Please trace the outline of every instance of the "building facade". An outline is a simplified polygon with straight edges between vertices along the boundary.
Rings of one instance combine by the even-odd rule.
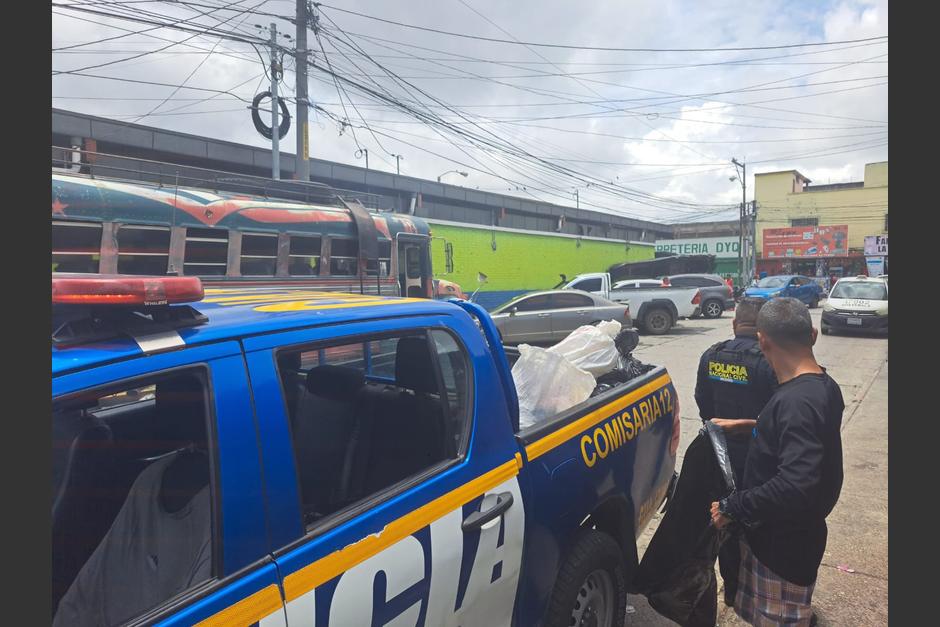
[[[809,179],[796,170],[755,174],[755,200],[757,204],[757,271],[768,275],[793,273],[823,278],[868,274],[870,265],[875,273],[887,273],[888,195],[888,162],[866,163],[863,181],[833,184],[813,185]],[[871,247],[876,237],[883,246]],[[876,256],[883,257],[877,265],[871,263]],[[866,258],[866,237],[869,244]]]
[[[673,224],[672,237],[656,240],[656,256],[673,255],[709,254],[715,256],[715,267],[714,272],[722,276],[730,276],[737,281],[740,264],[738,253],[740,245],[740,223],[736,220],[724,221]]]
[[[549,289],[561,282],[563,274],[569,281],[577,274],[602,271],[617,263],[647,260],[653,258],[653,244],[645,242],[625,242],[595,237],[541,233],[501,227],[487,227],[428,219],[432,233],[432,259],[436,275],[459,284],[469,296],[478,286],[478,272],[488,277],[474,301],[489,309],[496,306],[525,291]],[[453,271],[449,274],[437,274],[443,271],[446,262],[444,248],[449,242],[453,248]]]

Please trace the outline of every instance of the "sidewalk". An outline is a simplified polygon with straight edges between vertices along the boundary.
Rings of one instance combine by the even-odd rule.
[[[888,625],[888,553],[887,540],[888,518],[888,364],[886,360],[856,405],[846,398],[847,407],[843,419],[844,483],[838,504],[828,519],[828,541],[813,598],[813,605],[819,618],[819,627],[850,625],[859,627]],[[731,609],[721,605],[718,622],[721,627],[744,624]],[[840,566],[853,571],[840,570]]]

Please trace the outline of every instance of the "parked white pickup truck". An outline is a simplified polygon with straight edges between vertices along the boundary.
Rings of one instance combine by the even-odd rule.
[[[671,329],[679,318],[689,318],[699,313],[701,298],[698,288],[673,287],[663,284],[661,280],[641,279],[631,279],[618,282],[611,287],[611,278],[609,273],[589,273],[579,275],[565,285],[563,289],[576,289],[597,294],[614,301],[628,304],[635,325],[645,332],[656,335],[664,334]]]

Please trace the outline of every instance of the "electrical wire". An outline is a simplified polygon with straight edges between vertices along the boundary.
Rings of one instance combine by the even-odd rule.
[[[887,40],[888,35],[866,38],[826,42],[809,42],[769,46],[730,47],[720,48],[630,48],[559,44],[536,42],[528,42],[517,40],[508,40],[448,31],[408,24],[388,19],[370,15],[321,3],[313,3],[316,7],[329,9],[371,20],[406,28],[418,30],[473,40],[528,46],[593,51],[630,52],[720,52],[783,49],[835,45],[883,40]]]

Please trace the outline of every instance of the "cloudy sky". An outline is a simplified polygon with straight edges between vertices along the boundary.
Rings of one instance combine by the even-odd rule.
[[[320,41],[309,32],[311,122],[310,156],[363,166],[393,172],[398,154],[402,173],[431,179],[448,170],[466,171],[467,177],[449,173],[446,182],[574,205],[576,189],[581,206],[665,222],[734,218],[741,193],[730,158],[748,163],[748,199],[751,200],[754,173],[796,168],[817,183],[861,180],[865,163],[887,160],[888,0],[718,2],[706,0],[644,0],[569,2],[554,0],[416,0],[394,3],[377,0],[333,0],[320,8]],[[258,146],[270,145],[253,129],[247,104],[269,85],[253,43],[268,36],[257,28],[276,21],[279,31],[293,36],[294,0],[222,0],[156,1],[54,0],[52,7],[52,106]],[[294,107],[294,60],[287,56],[280,91]],[[293,153],[294,127],[281,145]],[[280,46],[290,51],[294,40],[281,37]]]

